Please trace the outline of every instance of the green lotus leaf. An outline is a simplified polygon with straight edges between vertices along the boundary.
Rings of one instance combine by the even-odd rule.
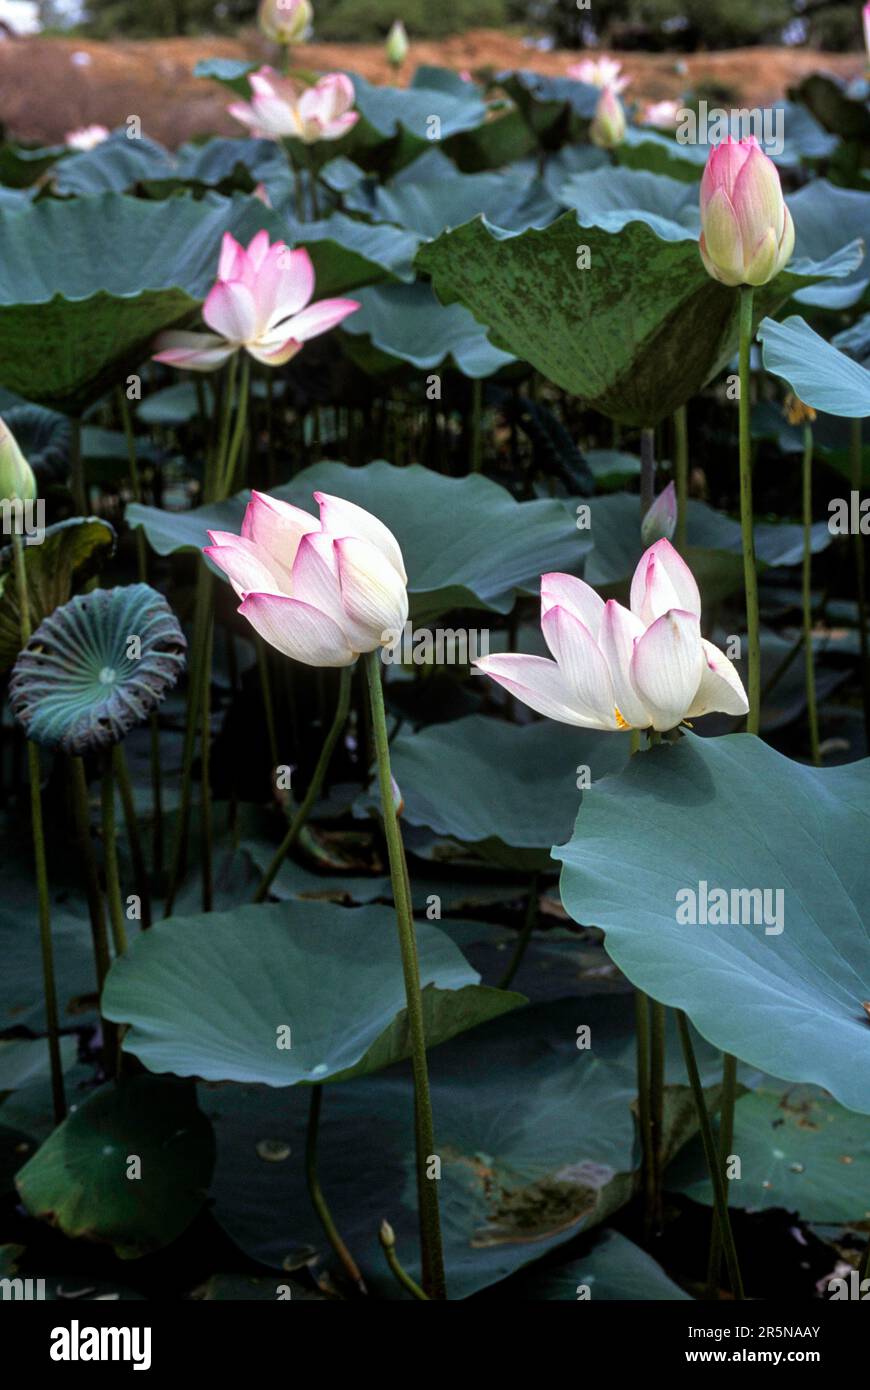
[[[0,213],[0,383],[30,401],[78,414],[147,357],[157,332],[190,321],[214,280],[222,235],[228,230],[245,243],[263,226],[275,236],[282,235],[280,220],[258,200],[239,196],[229,201],[211,193],[199,201],[186,196],[153,203],[110,192],[71,200],[45,199],[20,211]]]
[[[870,862],[865,850],[870,829],[870,760],[820,770],[785,758],[754,736],[734,734],[719,738],[687,737],[633,757],[624,771],[594,784],[585,795],[571,842],[553,851],[562,864],[562,902],[575,920],[603,928],[607,952],[635,985],[668,1005],[685,1010],[707,1041],[772,1075],[822,1086],[847,1108],[870,1114],[870,1028],[864,1002],[870,1001],[870,953],[868,949]],[[721,911],[704,911],[716,889],[727,897],[726,924],[716,924]]]
[[[14,1091],[50,1076],[50,1059],[47,1039],[14,1038],[9,1040],[0,1040],[0,1093]],[[77,1060],[78,1042],[72,1035],[59,1038],[59,1046],[62,1070],[66,1070]]]
[[[503,487],[477,474],[454,480],[417,465],[399,468],[381,460],[359,468],[325,460],[302,471],[291,482],[273,490],[271,494],[314,512],[313,491],[321,490],[347,498],[375,513],[393,530],[401,545],[409,577],[408,585],[414,619],[423,623],[456,606],[511,611],[517,591],[538,593],[540,573],[550,568],[577,573],[590,546],[586,535],[576,529],[575,518],[563,503],[551,498],[517,502]],[[126,519],[131,526],[143,526],[150,545],[161,556],[185,549],[200,550],[208,544],[208,530],[239,531],[248,494],[240,494],[225,502],[176,514],[136,504],[127,505]]]
[[[29,738],[44,746],[77,755],[116,743],[136,724],[142,722],[176,682],[184,666],[187,643],[177,621],[163,596],[144,583],[80,594],[45,617],[17,658],[9,685],[10,706]]]
[[[302,222],[284,210],[283,236],[295,246],[305,248],[310,256],[315,270],[316,298],[323,298],[342,295],[385,280],[410,281],[414,279],[413,261],[419,242],[418,237],[402,228],[386,224],[370,225],[337,212],[318,222]]]
[[[47,528],[40,544],[24,544],[23,549],[31,623],[35,625],[69,599],[75,586],[97,572],[114,553],[116,538],[114,528],[102,518],[70,518]],[[21,647],[19,606],[13,568],[13,553],[10,545],[0,549],[0,671],[5,671],[13,662]]]
[[[794,221],[796,237],[795,256],[823,262],[848,240],[861,239],[866,250],[870,245],[870,193],[841,188],[823,179],[815,179],[786,199]],[[798,303],[836,311],[852,307],[864,299],[870,282],[870,259],[866,255],[849,275],[798,289],[793,296]]]
[[[132,139],[123,131],[117,131],[92,149],[74,153],[59,165],[52,181],[53,192],[62,197],[91,195],[109,191],[121,193],[134,188],[146,180],[171,177],[173,170],[173,159],[160,144],[143,137]]]
[[[511,1294],[525,1301],[578,1301],[581,1287],[589,1290],[583,1297],[594,1303],[606,1301],[691,1301],[690,1296],[673,1281],[649,1254],[616,1230],[605,1230],[594,1242],[587,1254],[566,1264],[544,1268],[534,1267],[511,1285]]]
[[[417,282],[412,284],[378,285],[360,290],[356,297],[362,307],[342,323],[343,340],[350,355],[365,369],[373,372],[393,370],[404,362],[421,371],[447,365],[454,366],[466,376],[476,378],[491,376],[515,359],[492,345],[485,331],[468,310],[459,304],[441,305],[427,283]],[[366,349],[375,351],[372,358],[366,355]]]
[[[121,1259],[137,1258],[168,1245],[184,1231],[205,1203],[214,1164],[215,1148],[211,1125],[197,1105],[194,1086],[174,1079],[139,1076],[105,1086],[77,1106],[17,1174],[16,1184],[21,1199],[30,1214],[55,1226],[68,1237],[110,1244]],[[139,1173],[131,1175],[131,1159],[140,1160]]]
[[[404,984],[393,910],[378,906],[343,908],[330,904],[297,901],[165,920],[139,936],[125,955],[114,962],[103,990],[102,1006],[105,1016],[128,1025],[123,1045],[152,1071],[286,1087],[343,1081],[375,1071],[410,1055]],[[427,1040],[429,1047],[525,1002],[523,996],[479,986],[478,977],[446,935],[433,925],[416,925]]]
[[[738,342],[738,296],[709,276],[702,265],[694,232],[674,222],[662,224],[659,192],[653,209],[645,206],[646,189],[657,186],[653,176],[627,171],[601,171],[576,176],[571,182],[574,195],[586,190],[598,198],[594,211],[568,212],[545,228],[512,233],[479,219],[442,234],[417,252],[416,264],[431,275],[436,293],[444,304],[461,303],[487,328],[492,345],[525,360],[558,385],[624,425],[652,426],[695,394],[732,359]],[[847,276],[854,270],[864,252],[857,242],[822,263],[797,261],[754,295],[756,321],[774,312],[795,291],[822,278]],[[634,179],[634,206],[607,204],[607,186],[623,190]],[[682,200],[691,190],[674,183]]]
[[[825,129],[846,139],[866,143],[870,136],[870,106],[867,82],[857,82],[849,87],[840,79],[828,73],[813,73],[801,81],[790,94],[794,100],[805,105]]]
[[[18,146],[0,142],[0,184],[12,189],[22,189],[29,188],[34,184],[55,164],[60,160],[71,156],[73,151],[65,145],[42,147]]]
[[[765,318],[758,328],[758,336],[763,345],[763,360],[766,370],[784,379],[801,401],[816,409],[834,415],[852,418],[865,418],[870,415],[870,371],[821,337],[800,317],[792,316],[780,322]]]
[[[594,114],[601,92],[594,86],[566,77],[551,77],[529,70],[519,70],[500,74],[496,80],[514,103],[538,142],[548,149],[554,149],[576,137],[586,129]]]
[[[68,465],[72,433],[70,421],[62,414],[37,405],[21,404],[3,411],[3,419],[11,431],[32,468],[65,475]]]

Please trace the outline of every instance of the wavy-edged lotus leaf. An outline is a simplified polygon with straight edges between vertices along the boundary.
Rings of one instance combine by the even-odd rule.
[[[430,1074],[438,1151],[441,1158],[440,1202],[449,1295],[458,1300],[497,1282],[606,1217],[630,1196],[634,1148],[633,1102],[636,1090],[632,1068],[600,1051],[596,1041],[606,1035],[613,1001],[588,999],[579,1014],[576,1000],[527,1008],[490,1022],[430,1053]],[[395,1230],[402,1263],[419,1278],[411,1070],[403,1066],[325,1092],[320,1124],[319,1173],[334,1216],[370,1287],[387,1298],[401,1296],[384,1263],[377,1232],[385,1212]],[[287,1092],[277,1121],[273,1097],[259,1088],[222,1087],[204,1090],[201,1101],[221,1137],[213,1191],[215,1219],[248,1255],[279,1270],[292,1249],[311,1244],[329,1257],[323,1234],[305,1196],[304,1139],[308,1106],[303,1094]],[[285,1162],[264,1163],[255,1148],[260,1138],[277,1138],[292,1150]],[[577,1051],[576,1028],[581,1021],[592,1026],[593,1051]]]
[[[413,261],[420,239],[411,232],[386,223],[374,225],[334,212],[326,219],[313,223],[300,221],[285,211],[284,237],[294,245],[307,249],[315,268],[316,298],[339,296],[385,280],[409,282],[414,278]]]
[[[321,490],[353,501],[378,515],[399,539],[408,572],[412,612],[416,621],[427,621],[455,607],[483,608],[505,613],[511,610],[517,591],[537,593],[540,574],[547,568],[577,573],[590,546],[587,536],[576,529],[575,519],[563,503],[551,498],[517,502],[506,489],[479,474],[452,480],[416,464],[401,468],[380,460],[358,468],[325,460],[302,471],[291,482],[273,490],[271,494],[315,513],[314,490]],[[125,518],[132,527],[143,526],[150,545],[160,555],[207,546],[209,529],[239,531],[248,494],[240,494],[225,502],[176,514],[137,504],[128,505]]]
[[[18,190],[32,187],[58,161],[71,156],[73,152],[67,145],[47,146],[21,146],[0,142],[0,183],[5,187]]]
[[[3,411],[3,420],[14,435],[23,453],[34,470],[44,469],[55,475],[66,474],[72,438],[72,427],[68,418],[62,414],[38,405],[23,403]]]
[[[31,625],[38,623],[70,598],[74,586],[97,572],[115,552],[116,534],[110,523],[102,518],[69,518],[46,528],[40,544],[24,544],[23,551]],[[14,573],[12,546],[0,548],[0,671],[5,671],[14,661],[21,647],[20,612]]]
[[[666,1004],[685,1010],[701,1034],[714,1045],[777,1077],[821,1085],[846,1107],[870,1114],[870,1024],[864,1005],[870,998],[870,858],[866,853],[870,824],[870,760],[822,770],[792,762],[753,736],[734,734],[719,738],[686,737],[634,757],[623,772],[600,781],[586,792],[571,842],[553,851],[562,864],[562,903],[575,919],[604,929],[606,950],[633,983]]]
[[[790,316],[782,322],[764,319],[758,329],[758,336],[763,345],[763,361],[766,370],[784,379],[801,401],[816,409],[834,415],[852,418],[870,417],[870,371],[820,336],[800,316]]]
[[[825,129],[845,139],[865,143],[870,139],[870,90],[867,83],[860,80],[848,85],[836,76],[826,73],[813,73],[801,81],[790,93],[794,100],[805,105]]]
[[[104,987],[102,1005],[105,1016],[129,1025],[122,1045],[152,1071],[286,1087],[342,1081],[375,1071],[410,1055],[404,984],[393,910],[378,905],[344,909],[329,903],[303,903],[296,901],[165,920],[137,938],[126,955],[115,960]],[[522,995],[479,986],[479,978],[450,939],[436,926],[416,925],[427,1040],[430,1047],[526,1001]]]
[[[21,1200],[31,1215],[49,1222],[67,1236],[112,1245],[119,1258],[136,1258],[167,1246],[184,1231],[204,1204],[214,1167],[215,1149],[211,1124],[197,1105],[194,1085],[171,1078],[137,1076],[101,1088],[73,1110],[18,1173],[16,1183]],[[140,1160],[140,1170],[132,1181],[129,1166],[133,1154]]]
[[[187,642],[165,598],[145,583],[80,593],[43,620],[17,658],[9,685],[10,706],[29,738],[43,746],[78,755],[118,743],[133,726],[143,721],[176,682],[184,667]]]
[[[741,1157],[740,1181],[731,1183],[729,1201],[734,1207],[760,1209],[775,1207],[797,1212],[804,1222],[856,1223],[870,1221],[870,1205],[866,1177],[870,1160],[870,1118],[845,1109],[818,1088],[802,1085],[788,1087],[770,1080],[739,1098],[735,1109],[733,1151]],[[668,1190],[685,1193],[694,1200],[712,1206],[713,1198],[700,1141],[692,1140],[667,1173]]]
[[[52,181],[53,192],[62,197],[73,197],[97,194],[108,191],[125,192],[150,179],[169,179],[173,173],[173,160],[166,149],[156,142],[143,137],[131,139],[122,131],[117,131],[92,149],[73,153],[58,166]]]
[[[847,241],[858,238],[862,240],[866,250],[870,245],[870,193],[838,187],[825,179],[815,179],[786,199],[793,218],[795,229],[795,256],[821,261],[832,254]],[[798,289],[794,296],[796,302],[831,310],[840,310],[852,307],[863,299],[870,284],[870,258],[866,255],[848,276]]]
[[[46,199],[19,211],[0,213],[0,383],[29,400],[78,414],[146,357],[158,332],[191,320],[215,278],[222,235],[228,230],[245,243],[262,227],[278,238],[283,234],[280,219],[255,198],[238,196],[230,200],[211,193],[201,200],[183,196],[153,203],[110,192],[67,200]]]
[[[691,1300],[691,1296],[672,1280],[652,1257],[618,1231],[606,1230],[597,1237],[587,1254],[562,1265],[534,1267],[511,1285],[510,1293],[524,1301],[579,1301],[581,1288],[589,1291],[581,1296],[590,1299],[593,1304],[604,1301],[668,1301]]]
[[[469,378],[489,377],[516,359],[492,345],[485,330],[461,304],[442,305],[427,283],[419,281],[411,284],[376,285],[361,289],[357,295],[361,308],[342,324],[343,340],[349,355],[365,370],[375,373],[394,370],[404,362],[422,371],[451,364]]]
[[[594,115],[601,92],[596,86],[565,77],[551,77],[529,70],[517,70],[499,74],[496,80],[514,103],[538,141],[544,148],[555,149],[583,132]]]
[[[617,209],[619,229],[607,230],[602,222],[616,226],[605,195],[613,170],[575,176],[571,186],[598,190],[596,211],[567,212],[547,227],[510,232],[478,219],[443,234],[417,251],[416,264],[431,275],[436,293],[444,304],[462,303],[487,330],[493,345],[531,364],[558,385],[622,424],[653,426],[696,393],[730,361],[738,344],[738,296],[706,274],[694,234],[686,227],[659,225],[660,208],[644,209],[645,190],[656,185],[653,177],[622,169],[622,182],[636,180],[636,208]],[[754,295],[755,321],[773,312],[797,290],[822,278],[849,275],[864,254],[857,242],[821,263],[797,261]],[[689,191],[677,183],[681,198]]]
[[[588,768],[593,779],[623,768],[630,751],[628,736],[569,728],[546,720],[522,726],[480,714],[436,725],[414,732],[399,732],[391,746],[392,769],[404,801],[403,820],[474,845],[484,854],[491,853],[510,866],[520,867],[518,851],[536,851],[522,858],[545,868],[550,862],[549,847],[568,836],[582,796],[578,786],[579,768]]]

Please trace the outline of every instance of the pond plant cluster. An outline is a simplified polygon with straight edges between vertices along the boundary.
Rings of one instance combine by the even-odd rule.
[[[406,85],[375,87],[351,73],[311,74],[305,65],[306,2],[263,13],[280,55],[268,69],[223,59],[200,63],[202,82],[223,84],[240,134],[162,149],[137,124],[75,132],[62,147],[0,146],[0,662],[3,672],[0,1107],[3,1277],[45,1277],[49,1297],[339,1299],[690,1300],[853,1297],[870,1273],[870,686],[865,569],[870,397],[868,87],[814,74],[766,114],[776,140],[737,122],[696,143],[678,139],[679,101],[644,111],[607,60],[560,79],[418,68]],[[394,32],[391,62],[407,65],[407,40]]]

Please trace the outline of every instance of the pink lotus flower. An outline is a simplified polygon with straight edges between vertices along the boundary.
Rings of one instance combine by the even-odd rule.
[[[313,10],[310,0],[261,0],[257,15],[259,27],[266,37],[276,43],[291,45],[303,39],[313,20]]]
[[[623,76],[621,63],[606,56],[595,59],[586,59],[567,68],[567,76],[571,79],[602,88],[610,87],[617,93],[623,92],[632,80],[629,76]]]
[[[783,198],[779,175],[775,165],[763,152],[754,135],[736,142],[730,137],[711,150],[701,182],[700,195],[701,226],[700,251],[706,269],[711,276],[729,286],[765,284],[781,271],[792,255],[795,236],[792,218]]]
[[[87,151],[93,149],[109,137],[110,131],[106,126],[99,124],[93,124],[86,126],[80,127],[67,132],[64,138],[67,147],[79,151]]]
[[[334,73],[323,76],[312,86],[305,86],[290,77],[280,77],[271,68],[265,67],[248,77],[252,95],[250,103],[236,102],[228,108],[231,115],[250,128],[255,135],[267,138],[296,138],[306,144],[341,138],[360,118],[352,109],[355,98],[352,82],[344,74]]]
[[[223,238],[217,280],[203,304],[202,317],[213,332],[168,331],[156,339],[154,360],[178,367],[205,372],[216,370],[241,348],[264,365],[278,367],[290,360],[306,341],[331,329],[359,307],[358,301],[338,298],[309,303],[314,290],[314,270],[307,250],[290,250],[282,241],[270,244],[268,234],[264,229],[256,234],[246,250],[227,232]]]
[[[493,654],[473,663],[532,709],[559,722],[612,732],[632,728],[666,731],[688,719],[718,710],[735,716],[748,712],[748,701],[738,674],[726,656],[700,635],[700,594],[691,570],[665,538],[643,553],[631,583],[630,611],[614,600],[604,601],[586,582],[568,575],[552,572],[541,577],[541,628],[554,660],[523,654]]]
[[[643,518],[641,524],[641,539],[644,546],[650,546],[659,539],[671,540],[676,528],[678,507],[675,484],[671,480],[654,501]]]
[[[589,133],[592,143],[601,148],[608,149],[614,148],[624,141],[626,126],[625,115],[621,102],[612,87],[605,87],[597,103]]]
[[[394,644],[400,637],[408,615],[407,578],[399,545],[390,530],[377,518],[351,502],[319,492],[314,494],[320,509],[319,521],[303,510],[278,499],[254,492],[243,520],[241,534],[209,532],[212,545],[203,551],[224,571],[242,601],[239,610],[264,640],[286,655],[307,665],[335,667],[350,665],[359,654]]]
[[[863,6],[862,14],[865,45],[869,65],[870,63],[870,2]]]
[[[644,106],[641,119],[642,125],[665,129],[671,129],[677,124],[680,108],[678,101],[666,99]]]

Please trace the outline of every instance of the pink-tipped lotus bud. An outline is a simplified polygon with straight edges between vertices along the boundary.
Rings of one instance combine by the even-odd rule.
[[[711,276],[729,286],[765,284],[780,272],[791,257],[794,245],[794,225],[783,197],[778,171],[772,161],[763,153],[754,135],[737,142],[731,137],[711,150],[702,179],[700,191],[701,237],[700,251],[706,269]]]
[[[0,501],[34,501],[37,497],[38,490],[35,476],[11,431],[5,423],[0,419]]]
[[[258,22],[261,30],[267,38],[274,42],[289,45],[302,41],[313,20],[313,11],[310,0],[261,0],[258,12]]]
[[[641,524],[641,539],[645,548],[664,538],[670,541],[676,528],[677,516],[677,502],[675,484],[671,481],[655,500],[643,518]]]
[[[626,127],[625,114],[621,103],[612,86],[606,86],[597,102],[593,120],[590,129],[590,139],[598,148],[613,149],[624,141]]]

